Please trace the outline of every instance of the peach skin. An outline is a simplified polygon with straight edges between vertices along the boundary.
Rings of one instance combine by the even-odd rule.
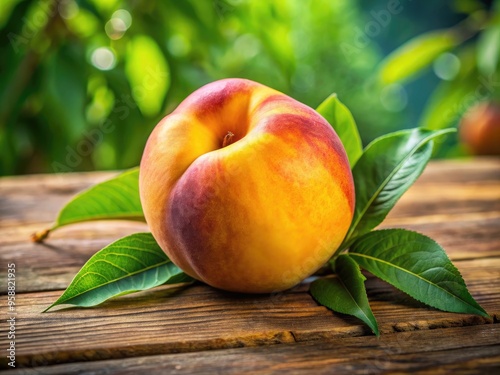
[[[214,287],[230,291],[252,293],[266,293],[284,290],[293,287],[325,264],[341,243],[351,223],[354,207],[354,186],[347,156],[339,138],[328,122],[311,108],[275,90],[255,82],[243,79],[227,79],[208,84],[191,94],[172,113],[161,120],[149,137],[140,165],[140,196],[147,222],[154,237],[172,261],[189,275]]]

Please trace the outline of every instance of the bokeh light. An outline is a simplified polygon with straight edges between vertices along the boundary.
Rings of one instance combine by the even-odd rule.
[[[132,24],[132,17],[130,13],[127,10],[123,9],[119,9],[113,13],[111,18],[114,19],[120,19],[124,24],[126,29],[130,28],[130,27]]]
[[[125,33],[132,23],[132,18],[130,14],[127,10],[121,9],[114,12],[110,20],[106,23],[105,27],[105,31],[109,38],[115,40],[120,39]]]
[[[182,57],[187,55],[191,49],[191,45],[189,41],[184,35],[180,34],[176,34],[169,38],[167,45],[169,52],[178,57]]]
[[[60,16],[64,19],[71,19],[75,17],[79,12],[79,7],[77,3],[73,0],[64,0],[59,3],[58,9]]]
[[[400,84],[391,84],[384,87],[381,92],[380,100],[383,107],[392,112],[399,112],[406,108],[408,101],[408,97],[406,89]]]
[[[88,157],[73,170],[125,169],[138,164],[147,138],[153,126],[193,91],[211,81],[232,77],[247,78],[277,89],[314,109],[334,92],[353,114],[364,146],[379,136],[404,128],[415,127],[438,129],[457,126],[463,113],[476,102],[500,97],[494,78],[500,75],[500,30],[493,20],[500,19],[500,8],[485,0],[450,0],[454,3],[470,4],[468,9],[430,2],[402,2],[388,18],[388,0],[338,1],[323,0],[311,1],[282,0],[274,2],[241,0],[195,0],[144,2],[133,0],[0,0],[0,31],[6,36],[0,43],[0,124],[16,124],[0,130],[0,175],[54,171],[51,163],[65,161],[67,144],[74,148],[86,131],[108,120],[119,124],[122,131],[106,133],[106,146],[96,147],[97,156]],[[463,154],[457,140],[450,140],[435,157],[446,157]],[[486,17],[477,17],[478,8]],[[101,159],[112,154],[121,156]]]
[[[452,80],[456,77],[460,70],[461,64],[459,58],[455,55],[451,53],[447,52],[442,54],[434,61],[433,66],[433,70],[437,77],[443,80]]]
[[[92,52],[91,59],[92,64],[97,68],[101,70],[109,70],[114,68],[116,64],[116,59],[115,55],[112,50],[106,47],[101,47],[96,49]]]

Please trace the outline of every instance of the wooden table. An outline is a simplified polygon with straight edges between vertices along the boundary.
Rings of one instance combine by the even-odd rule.
[[[433,162],[412,189],[404,196],[384,223],[382,227],[402,227],[419,231],[434,238],[443,246],[462,274],[472,294],[491,316],[491,321],[478,316],[442,312],[424,306],[379,280],[369,277],[366,285],[374,313],[380,325],[381,337],[376,339],[359,320],[332,312],[316,304],[307,291],[307,283],[293,291],[270,296],[240,295],[219,291],[203,285],[182,289],[163,287],[111,300],[95,308],[41,312],[60,295],[80,268],[92,254],[119,237],[146,229],[144,224],[121,222],[98,222],[73,225],[55,232],[44,245],[29,242],[30,233],[48,226],[64,203],[83,188],[109,177],[114,173],[98,173],[12,177],[0,179],[0,214],[1,300],[0,365],[5,369],[8,347],[6,318],[10,317],[7,309],[6,282],[7,263],[16,263],[16,369],[7,372],[13,374],[68,374],[75,373],[108,374],[155,374],[262,373],[353,374],[412,371],[422,373],[500,373],[500,223],[500,159],[484,159],[474,161]]]

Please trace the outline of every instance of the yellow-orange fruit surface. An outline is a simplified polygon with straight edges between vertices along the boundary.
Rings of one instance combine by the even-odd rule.
[[[154,237],[172,261],[192,277],[218,288],[235,292],[264,293],[285,290],[295,285],[324,265],[343,240],[351,222],[355,203],[353,181],[346,153],[338,137],[328,122],[311,108],[269,87],[245,79],[226,79],[209,84],[194,92],[156,126],[147,143],[140,166],[140,194],[145,216]]]

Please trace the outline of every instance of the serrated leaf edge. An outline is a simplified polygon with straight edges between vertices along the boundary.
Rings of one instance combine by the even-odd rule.
[[[362,254],[349,251],[348,254],[353,256],[353,260],[357,256],[377,261],[388,264],[393,267],[399,269],[424,281],[431,285],[432,285],[450,295],[457,300],[462,301],[465,305],[469,306],[475,310],[479,311],[481,316],[488,318],[491,318],[484,309],[478,304],[479,308],[470,304],[462,299],[439,286],[422,277],[403,268],[392,264],[386,261],[381,260],[377,258]],[[411,295],[397,286],[392,283],[391,281],[384,277],[375,275],[377,277],[394,286],[394,287],[418,301],[428,306],[435,308],[439,310],[444,311],[444,310],[438,308]],[[454,269],[463,281],[464,280],[461,274],[457,268],[453,264],[449,258],[447,257]],[[376,232],[390,231],[395,229],[383,229]],[[421,234],[419,232],[402,229],[402,230],[409,232]],[[432,238],[425,236],[434,242],[439,246]],[[464,281],[465,286],[467,290],[467,287]],[[360,264],[359,266],[363,268]],[[466,291],[470,294],[468,290]]]
[[[358,303],[341,277],[339,275],[338,279],[348,293],[351,298],[355,303],[355,304],[363,314],[370,323],[372,323],[370,318],[361,307]],[[362,282],[364,291],[366,296],[367,296],[366,288],[364,284],[365,281],[367,280],[365,276],[361,273],[359,264],[353,259],[348,256],[350,255],[344,254],[344,256],[348,257],[353,260],[356,265],[356,272],[357,276],[360,276],[360,281]],[[378,338],[379,334],[378,324],[372,311],[370,305],[369,307],[371,312],[372,312],[372,315],[375,320],[375,325],[372,327],[371,325],[367,324],[372,331],[373,331]],[[366,325],[366,321],[364,321],[365,323]]]
[[[350,237],[356,228],[366,212],[376,198],[391,179],[401,168],[401,167],[410,157],[414,155],[416,151],[434,138],[441,135],[457,131],[454,129],[443,129],[441,130],[433,131],[429,135],[416,145],[411,150],[406,157],[402,159],[389,175],[378,188],[376,193],[372,196],[355,222],[353,221],[346,236],[346,239],[339,249],[345,248],[347,243],[351,243],[354,239]],[[387,135],[378,138],[369,144],[363,152],[364,155],[376,142],[402,134],[408,134],[415,129],[410,130],[412,131],[405,130],[391,133]],[[420,130],[426,130],[425,128]],[[360,157],[358,161],[362,158]]]
[[[46,309],[41,312],[46,312],[52,308],[58,305],[64,304],[64,302],[78,297],[97,289],[118,281],[122,280],[129,277],[135,276],[148,271],[152,269],[157,268],[170,263],[174,264],[168,257],[166,260],[136,272],[130,273],[116,279],[110,280],[104,283],[94,287],[86,290],[68,298],[64,298],[66,291],[52,304]],[[92,259],[94,257],[111,246],[117,242],[122,240],[127,237],[122,238],[117,240],[108,245],[93,255],[89,260],[83,267],[87,265]],[[78,283],[82,277],[92,272],[87,272],[81,276],[78,272],[69,284],[68,288],[74,284],[72,283]],[[148,232],[144,232],[142,233],[135,233],[138,234],[151,234]],[[147,241],[142,241],[143,243],[147,243]],[[102,276],[101,273],[97,275]]]

